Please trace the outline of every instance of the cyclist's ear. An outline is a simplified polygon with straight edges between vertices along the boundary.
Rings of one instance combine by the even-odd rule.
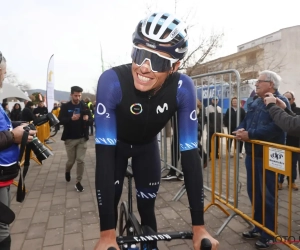
[[[180,66],[181,62],[182,61],[177,61],[177,62],[173,64],[172,68],[172,72],[170,73],[176,72]]]

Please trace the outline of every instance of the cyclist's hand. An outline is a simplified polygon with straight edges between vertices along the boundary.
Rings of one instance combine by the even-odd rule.
[[[194,250],[198,250],[200,249],[201,241],[204,238],[206,238],[210,240],[212,245],[212,250],[217,250],[219,245],[219,242],[210,235],[206,230],[204,226],[193,226],[193,242]]]
[[[116,242],[116,234],[114,229],[111,230],[101,231],[100,236],[100,238],[97,244],[94,249],[95,250],[106,250],[110,247],[114,247],[116,250],[120,250],[119,247]]]

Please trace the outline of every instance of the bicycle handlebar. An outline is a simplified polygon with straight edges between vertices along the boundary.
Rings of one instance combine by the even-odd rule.
[[[201,242],[200,250],[211,250],[212,246],[210,240],[206,238],[203,238]],[[116,250],[114,247],[110,247],[106,250]]]
[[[201,242],[200,250],[211,250],[212,246],[210,240],[206,238],[203,238]]]

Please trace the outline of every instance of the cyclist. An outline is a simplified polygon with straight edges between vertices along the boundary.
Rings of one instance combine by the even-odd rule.
[[[100,239],[95,249],[104,250],[112,246],[119,249],[116,242],[117,206],[121,196],[124,178],[127,167],[128,158],[132,157],[132,167],[137,195],[137,206],[141,219],[141,224],[149,226],[155,231],[157,230],[154,207],[161,177],[161,166],[157,135],[175,113],[178,112],[178,120],[179,138],[182,166],[189,202],[194,235],[193,242],[195,249],[200,249],[201,238],[209,238],[215,250],[219,243],[209,235],[204,226],[204,210],[203,179],[201,165],[197,145],[197,130],[196,95],[193,81],[187,76],[177,72],[181,61],[188,51],[188,38],[184,23],[171,14],[165,13],[154,13],[138,23],[132,38],[133,46],[131,55],[133,63],[115,67],[104,72],[100,77],[97,89],[97,98],[95,114],[96,130],[96,194],[99,208],[100,222]],[[156,243],[153,243],[152,249],[157,249]]]

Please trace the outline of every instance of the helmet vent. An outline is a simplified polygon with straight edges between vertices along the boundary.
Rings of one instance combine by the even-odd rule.
[[[171,29],[167,28],[160,38],[161,39],[163,39],[169,35],[172,31]]]
[[[155,28],[153,33],[154,33],[156,36],[159,31],[161,27],[161,25],[157,24]]]
[[[180,24],[178,23],[180,22],[175,19],[173,21],[173,23],[176,25]]]
[[[151,24],[150,22],[147,22],[146,29],[146,34],[150,35],[149,34],[149,32]]]

